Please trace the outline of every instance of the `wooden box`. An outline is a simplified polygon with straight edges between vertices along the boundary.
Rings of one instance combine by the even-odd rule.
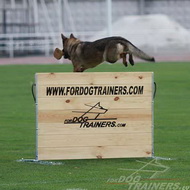
[[[117,72],[113,73],[103,72],[97,73],[37,73],[35,77],[36,83],[36,123],[37,143],[36,147],[37,151],[36,156],[36,160],[53,160],[76,159],[111,158],[118,158],[149,157],[153,156],[153,73],[149,72]]]

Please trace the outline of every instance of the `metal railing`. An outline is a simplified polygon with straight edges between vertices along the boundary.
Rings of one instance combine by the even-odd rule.
[[[55,46],[60,44],[61,40],[60,39],[60,34],[53,33],[55,34],[47,33],[27,33],[29,34],[24,33],[20,33],[18,34],[0,34],[0,55],[2,56],[6,56],[13,57],[17,54],[22,54],[22,51],[24,54],[31,53],[36,53],[43,54],[47,56],[52,52]]]
[[[56,47],[62,47],[61,35],[60,34],[62,33],[17,33],[13,34],[0,34],[0,57],[14,57],[21,54],[25,55],[30,54],[39,54],[47,56],[49,56],[53,51]],[[81,39],[87,39],[93,35],[94,35],[94,32],[82,32],[75,34],[75,35]],[[64,35],[68,36],[71,34],[67,32],[68,33],[64,33]]]
[[[14,57],[18,55],[28,55],[33,54],[37,55],[38,54],[42,55],[47,56],[51,55],[55,48],[57,47],[61,48],[62,46],[61,33],[20,33],[18,34],[0,34],[0,57]],[[173,53],[177,54],[182,53],[186,54],[190,52],[190,44],[188,40],[186,42],[182,41],[177,44],[169,43],[165,46],[161,46],[148,38],[146,38],[146,45],[140,45],[141,40],[145,35],[147,31],[145,29],[144,33],[142,30],[140,33],[132,34],[128,33],[126,38],[132,42],[140,48],[143,48],[143,50],[156,54],[164,54]],[[79,32],[73,34],[81,40],[90,40],[90,41],[98,39],[102,37],[107,36],[107,32],[105,29],[104,33],[98,33],[93,31],[89,32]],[[126,36],[125,32],[120,32],[119,34],[124,37]],[[67,38],[71,34],[67,32],[63,34],[67,36]],[[94,39],[92,38],[94,35]],[[172,30],[171,33],[172,35]],[[156,42],[156,38],[155,41]]]
[[[22,53],[26,55],[28,53],[38,54],[38,53],[42,55],[49,56],[53,51],[56,47],[62,47],[61,35],[60,34],[62,33],[16,33],[14,34],[0,34],[0,57],[14,57],[18,54],[22,54]],[[96,33],[94,32],[80,32],[76,34],[75,35],[81,39],[87,39]],[[67,32],[63,35],[69,36],[71,32]]]

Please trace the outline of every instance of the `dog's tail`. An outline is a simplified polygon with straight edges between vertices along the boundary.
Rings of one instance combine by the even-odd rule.
[[[144,60],[148,61],[155,62],[155,58],[148,55],[141,50],[136,47],[136,46],[129,42],[128,43],[127,47],[128,46],[129,53],[130,52],[135,56]]]

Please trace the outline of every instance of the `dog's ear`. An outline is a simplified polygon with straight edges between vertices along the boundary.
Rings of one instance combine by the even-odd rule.
[[[63,42],[68,38],[66,37],[62,34],[61,33],[61,37],[63,41]]]
[[[75,36],[71,33],[70,38],[75,38],[76,40]]]

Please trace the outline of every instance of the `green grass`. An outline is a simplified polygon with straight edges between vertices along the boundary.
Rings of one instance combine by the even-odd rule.
[[[112,190],[129,189],[129,184],[117,183],[107,183],[108,178],[117,179],[123,176],[129,176],[131,171],[118,170],[121,168],[139,168],[143,165],[137,161],[151,162],[147,159],[114,159],[92,160],[73,160],[61,161],[63,165],[42,165],[35,163],[17,162],[16,160],[23,158],[35,158],[35,105],[31,93],[31,85],[34,80],[34,74],[37,72],[72,72],[72,65],[8,65],[6,66],[0,66],[0,190],[57,190],[76,189],[80,190],[85,189],[92,190],[96,189],[101,190]],[[190,63],[145,63],[141,64],[137,64],[133,67],[126,68],[121,64],[108,65],[104,64],[94,69],[89,70],[89,72],[117,72],[121,71],[125,72],[146,71],[153,71],[157,85],[157,92],[155,100],[155,155],[161,157],[175,158],[175,160],[158,160],[159,163],[170,168],[169,170],[156,176],[157,180],[141,181],[143,183],[174,183],[174,185],[186,186],[190,186],[189,177],[190,173],[190,73]],[[150,177],[148,173],[138,173],[144,179]]]

